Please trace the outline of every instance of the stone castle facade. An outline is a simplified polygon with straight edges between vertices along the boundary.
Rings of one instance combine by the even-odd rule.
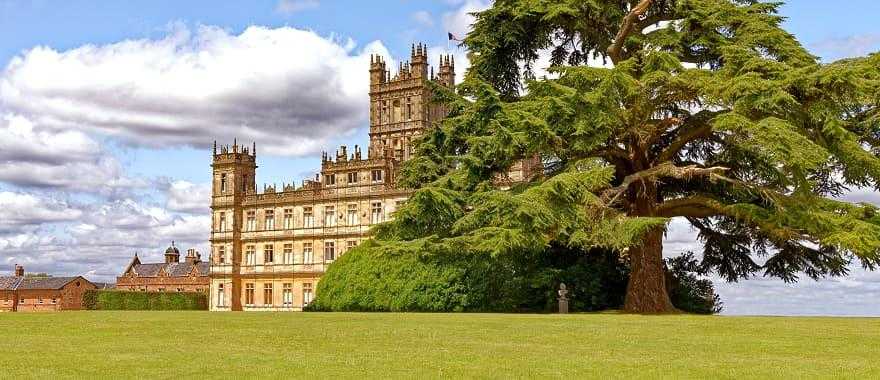
[[[213,164],[210,305],[211,310],[268,311],[272,310],[299,311],[314,299],[317,284],[329,264],[366,239],[371,226],[387,220],[412,191],[395,187],[395,179],[401,163],[413,154],[412,140],[447,115],[444,106],[431,103],[430,82],[453,88],[455,75],[454,58],[442,55],[437,75],[428,63],[426,45],[413,45],[410,61],[401,64],[393,77],[382,56],[371,57],[370,69],[370,141],[365,154],[358,145],[351,150],[343,146],[333,155],[323,154],[320,173],[312,180],[305,180],[300,187],[285,184],[282,188],[266,187],[259,193],[256,187],[256,146],[246,147],[236,144],[214,149]],[[532,165],[520,163],[511,170],[510,179],[517,180],[530,175]]]

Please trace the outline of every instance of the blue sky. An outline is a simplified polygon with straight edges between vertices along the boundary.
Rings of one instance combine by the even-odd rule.
[[[464,36],[469,28],[468,12],[486,8],[489,0],[388,1],[277,0],[246,1],[30,1],[0,0],[0,269],[1,274],[21,262],[31,271],[88,275],[95,280],[112,280],[135,251],[156,261],[170,239],[206,252],[208,231],[207,184],[210,174],[210,146],[215,138],[222,143],[257,140],[259,159],[258,183],[300,182],[318,168],[320,151],[367,141],[366,63],[373,52],[397,60],[408,57],[411,42],[426,42],[433,57],[447,50],[446,31]],[[880,297],[880,276],[856,269],[852,278],[790,285],[766,279],[718,285],[730,313],[769,314],[839,314],[880,315],[880,307],[864,301]],[[875,19],[880,7],[875,1],[857,0],[842,2],[799,0],[783,6],[787,29],[826,61],[880,50],[880,34]],[[691,231],[683,223],[674,223],[665,243],[669,254],[697,248]],[[849,196],[854,200],[880,201],[875,192],[859,191]],[[461,71],[467,64],[463,50],[452,47]]]

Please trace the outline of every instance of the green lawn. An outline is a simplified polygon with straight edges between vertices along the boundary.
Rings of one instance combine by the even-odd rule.
[[[450,377],[509,378],[513,377],[716,378],[880,378],[880,319],[669,316],[646,316],[607,314],[551,315],[481,314],[243,313],[176,312],[67,312],[48,314],[0,313],[0,370],[3,377],[144,377],[157,378],[330,377],[363,378],[392,377],[421,378]]]

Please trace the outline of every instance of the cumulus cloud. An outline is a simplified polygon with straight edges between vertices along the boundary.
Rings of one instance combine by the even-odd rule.
[[[117,138],[130,145],[159,147],[187,145],[206,149],[214,139],[230,141],[235,137],[245,141],[256,140],[266,153],[291,156],[317,153],[332,138],[351,133],[357,128],[366,125],[368,118],[368,74],[369,54],[390,55],[380,42],[369,43],[356,54],[354,42],[322,37],[313,32],[286,27],[274,29],[252,26],[236,36],[216,27],[203,26],[194,31],[179,25],[163,39],[130,40],[104,45],[88,45],[63,52],[44,46],[35,47],[12,59],[0,76],[0,107],[30,119],[34,124],[59,131],[90,131]]]
[[[27,271],[60,274],[82,274],[99,281],[113,281],[136,251],[144,261],[161,261],[164,250],[173,239],[181,249],[196,248],[208,259],[211,216],[207,213],[196,215],[176,214],[164,208],[131,199],[124,199],[98,204],[79,205],[75,210],[64,209],[65,203],[43,199],[29,199],[32,195],[18,194],[15,199],[8,200],[24,210],[29,206],[42,211],[32,211],[28,214],[13,210],[8,212],[19,220],[28,220],[42,228],[4,234],[0,231],[0,262],[5,264],[4,271],[16,263],[24,264]],[[47,232],[50,228],[58,231],[54,233]],[[3,219],[7,214],[0,214]]]
[[[133,187],[144,185],[144,181],[126,178],[118,161],[111,155],[107,154],[97,141],[80,131],[72,130],[56,130],[37,127],[31,120],[20,115],[6,114],[0,116],[0,181],[22,186],[48,187],[108,194],[117,194]]]
[[[179,180],[169,184],[167,195],[167,206],[168,210],[192,213],[205,213],[209,211],[211,196],[211,183],[196,184],[186,181]]]
[[[0,193],[0,233],[12,231],[20,231],[25,228],[37,226],[48,223],[71,221],[79,218],[83,213],[79,210],[72,207],[66,202],[46,197],[40,197],[33,194],[4,191]],[[15,240],[22,244],[23,236],[17,236]],[[14,240],[9,240],[6,244],[10,244]]]
[[[280,13],[287,14],[292,14],[301,11],[318,8],[320,4],[317,0],[280,0],[276,7],[276,11]]]

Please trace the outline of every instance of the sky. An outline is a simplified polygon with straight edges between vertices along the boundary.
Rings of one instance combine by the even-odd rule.
[[[472,19],[469,13],[489,7],[490,0],[382,1],[278,0],[240,1],[174,1],[168,0],[96,1],[0,0],[0,275],[9,273],[16,262],[31,272],[85,276],[95,281],[114,281],[136,251],[143,260],[161,261],[161,254],[173,239],[179,247],[208,252],[211,147],[213,142],[258,144],[258,183],[296,183],[316,173],[321,150],[333,151],[340,145],[366,144],[368,137],[368,66],[370,54],[382,54],[394,65],[408,57],[412,42],[427,43],[432,65],[441,53],[455,54],[459,78],[468,64],[464,50],[448,43],[445,34],[466,35]],[[731,284],[712,278],[729,314],[810,315],[880,315],[880,274],[853,267],[849,277],[786,284],[778,280],[758,278]],[[786,28],[824,62],[880,51],[880,34],[875,19],[880,3],[869,1],[792,0],[782,8]],[[695,234],[683,221],[673,221],[664,242],[666,256],[700,250]],[[880,193],[855,188],[846,199],[880,204]]]

